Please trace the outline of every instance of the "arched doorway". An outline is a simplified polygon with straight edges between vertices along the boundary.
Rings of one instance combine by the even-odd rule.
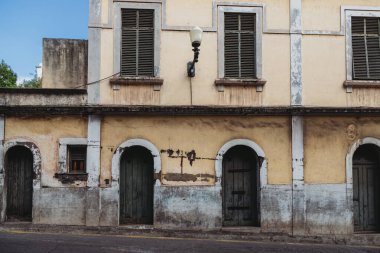
[[[229,149],[224,155],[222,165],[223,169],[222,176],[223,198],[223,226],[260,226],[260,187],[259,160],[257,154],[249,147],[241,145],[237,145]]]
[[[379,231],[380,229],[380,161],[379,159],[380,155],[380,148],[373,144],[365,144],[358,147],[353,156],[352,176],[353,184],[353,196],[354,230],[356,232],[364,232]]]
[[[33,154],[28,148],[21,146],[14,146],[7,151],[5,158],[5,168],[7,200],[6,216],[8,221],[32,221],[33,180],[34,176],[33,165]]]
[[[147,149],[141,146],[127,147],[121,157],[120,164],[120,224],[153,224],[153,203],[154,181],[154,169],[152,153]]]

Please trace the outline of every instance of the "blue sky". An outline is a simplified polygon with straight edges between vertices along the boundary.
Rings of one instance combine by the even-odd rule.
[[[4,59],[7,64],[17,73],[19,78],[31,77],[30,73],[34,73],[35,67],[42,62],[42,38],[62,38],[87,39],[88,13],[88,0],[0,0],[0,60]]]

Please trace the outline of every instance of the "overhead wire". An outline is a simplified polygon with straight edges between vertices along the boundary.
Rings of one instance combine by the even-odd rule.
[[[115,76],[120,74],[120,72],[119,72],[117,73],[116,73],[112,75],[101,79],[96,81],[92,82],[82,85],[74,87],[74,89],[78,89],[84,87],[96,84],[100,82],[111,78]]]

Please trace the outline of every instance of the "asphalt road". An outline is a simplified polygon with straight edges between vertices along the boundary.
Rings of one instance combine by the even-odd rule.
[[[333,253],[346,252],[358,253],[371,252],[380,252],[380,248],[362,247],[354,247],[331,245],[317,245],[295,244],[271,243],[236,241],[215,240],[179,239],[161,238],[157,237],[151,238],[144,237],[95,235],[44,234],[39,233],[0,233],[0,253],[33,253],[38,252],[61,253],[65,252],[69,253],[73,253],[77,252],[84,253],[88,252],[95,253],[105,252],[110,253],[117,252],[140,253],[177,252],[184,253],[191,252],[210,253],[214,252],[219,253],[236,253],[240,252],[265,253],[289,252],[294,253],[300,252],[324,253],[329,252]]]

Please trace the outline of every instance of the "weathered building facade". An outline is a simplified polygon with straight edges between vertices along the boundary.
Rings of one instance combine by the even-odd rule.
[[[43,87],[56,89],[22,90],[3,90],[0,94],[0,166],[0,200],[1,221],[25,218],[37,224],[53,224],[99,226],[117,226],[127,224],[149,224],[159,228],[196,229],[217,229],[230,226],[258,226],[264,232],[282,232],[290,234],[350,234],[356,231],[380,231],[380,166],[379,162],[380,138],[380,7],[377,0],[324,1],[308,0],[269,0],[245,1],[193,0],[184,1],[170,0],[90,0],[88,55],[88,73],[83,74],[80,67],[87,49],[86,42],[72,41],[68,43],[45,40],[46,46],[58,45],[43,53],[54,58],[61,51],[68,57],[42,65],[50,74],[44,74]],[[201,26],[204,32],[195,77],[187,77],[186,63],[194,57],[188,35],[193,26]],[[55,76],[53,72],[68,73],[69,80]],[[70,67],[59,66],[63,62]]]

